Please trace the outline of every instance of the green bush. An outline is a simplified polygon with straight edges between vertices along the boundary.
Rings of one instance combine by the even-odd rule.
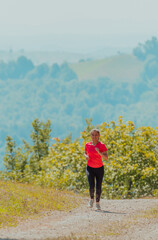
[[[158,149],[157,145],[158,139],[158,128],[154,129],[151,127],[141,127],[136,129],[132,121],[125,123],[120,116],[118,124],[112,121],[110,124],[104,122],[96,127],[100,129],[101,135],[100,140],[108,147],[108,161],[104,161],[105,171],[103,186],[103,196],[107,198],[128,198],[153,195],[157,192],[158,180]],[[88,191],[88,184],[86,174],[86,160],[84,157],[84,149],[85,143],[91,140],[89,132],[95,126],[92,126],[91,121],[86,120],[87,126],[83,132],[81,132],[81,140],[78,139],[72,142],[70,136],[61,141],[60,139],[56,138],[54,144],[49,149],[49,153],[40,160],[40,169],[37,174],[33,174],[30,167],[29,162],[25,167],[22,178],[18,178],[22,181],[31,182],[44,186],[55,187],[61,189],[68,189],[83,192]],[[16,179],[16,173],[14,176],[15,168],[13,172],[8,173],[12,175],[12,179]]]
[[[158,185],[158,150],[157,146],[158,138],[158,129],[154,129],[150,127],[143,127],[135,129],[133,122],[124,123],[121,117],[118,124],[111,122],[110,124],[104,123],[96,127],[100,128],[101,136],[101,141],[104,142],[108,149],[108,161],[104,162],[105,170],[105,174],[103,184],[103,196],[110,198],[127,198],[144,196],[153,194]],[[84,146],[86,142],[90,140],[89,131],[94,127],[89,124],[85,130],[81,134],[82,143],[78,140],[73,142],[65,143],[57,139],[55,144],[53,144],[47,157],[42,160],[41,165],[42,170],[35,180],[40,184],[57,187],[61,189],[65,188],[83,191],[87,190],[88,186],[86,176],[86,161],[83,154],[84,152]]]

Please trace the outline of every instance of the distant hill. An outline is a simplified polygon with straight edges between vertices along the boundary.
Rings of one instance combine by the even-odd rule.
[[[144,66],[144,62],[143,62],[139,60],[134,56],[133,55],[123,54],[124,55],[120,55],[109,57],[105,59],[96,60],[90,61],[82,61],[78,63],[70,64],[70,66],[73,70],[78,76],[78,79],[83,81],[85,80],[94,79],[92,80],[97,79],[103,77],[107,77],[111,79],[112,81],[121,82],[133,82],[131,83],[137,82],[139,78],[140,80],[140,75],[143,70]]]
[[[26,53],[22,51],[17,53],[13,52],[0,52],[0,111],[1,115],[0,122],[0,152],[1,158],[0,164],[2,167],[2,158],[5,148],[5,138],[8,135],[14,138],[19,146],[23,139],[30,141],[29,137],[33,120],[37,118],[43,121],[50,119],[52,126],[52,137],[64,138],[71,133],[73,139],[80,136],[80,132],[86,127],[85,118],[92,118],[94,126],[103,122],[117,121],[118,117],[122,115],[125,121],[134,121],[135,126],[150,126],[154,127],[158,126],[158,57],[158,42],[155,38],[143,45],[137,47],[134,52],[135,56],[131,54],[120,54],[102,59],[92,59],[85,56],[73,55],[73,62],[70,61],[71,55],[58,58],[52,53],[42,53],[38,52]],[[62,58],[63,63],[59,63]],[[64,61],[64,57],[67,62]]]

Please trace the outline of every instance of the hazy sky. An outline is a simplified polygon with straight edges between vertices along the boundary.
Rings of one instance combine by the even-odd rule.
[[[23,38],[27,36],[35,36],[40,35],[46,39],[48,35],[50,36],[56,34],[63,34],[67,36],[72,35],[85,35],[93,34],[100,37],[102,35],[108,39],[108,44],[113,41],[113,45],[121,44],[125,44],[130,38],[138,42],[152,36],[157,36],[158,32],[157,31],[158,16],[157,12],[158,6],[158,0],[0,0],[0,35],[1,39],[0,42],[1,48],[7,44],[14,45],[11,41],[10,37],[13,37],[13,43],[17,36]]]

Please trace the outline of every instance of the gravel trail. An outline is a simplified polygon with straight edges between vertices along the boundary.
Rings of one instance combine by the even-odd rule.
[[[97,236],[99,239],[116,240],[158,240],[158,219],[150,219],[141,217],[142,211],[150,209],[158,206],[158,199],[142,199],[120,200],[101,200],[102,211],[96,211],[95,208],[91,209],[87,208],[88,200],[89,199],[85,199],[85,203],[79,207],[68,212],[56,211],[53,212],[49,215],[44,217],[37,220],[28,220],[20,224],[16,227],[12,227],[7,229],[0,229],[0,240],[4,239],[13,240],[40,240],[51,239],[64,236],[69,236],[72,234],[76,236],[87,236],[93,239]]]

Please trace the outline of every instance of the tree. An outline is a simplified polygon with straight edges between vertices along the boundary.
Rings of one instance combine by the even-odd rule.
[[[16,143],[17,142],[13,141],[12,137],[8,136],[6,138],[6,148],[5,155],[3,159],[4,164],[7,170],[9,171],[13,171],[15,169],[16,155]]]
[[[30,135],[33,142],[33,145],[30,149],[31,156],[30,157],[30,167],[33,172],[33,173],[37,174],[41,169],[40,164],[41,159],[46,156],[48,155],[49,145],[50,142],[51,124],[50,120],[47,120],[47,121],[45,124],[42,120],[41,122],[37,119],[35,119],[32,124],[33,128],[32,134]]]
[[[11,61],[7,63],[1,62],[0,63],[0,78],[4,80],[7,79],[17,79],[25,77],[25,76],[29,71],[33,70],[34,66],[34,65],[31,60],[28,59],[24,56],[22,56],[18,58],[17,61]]]
[[[66,82],[70,81],[74,79],[78,79],[77,74],[71,69],[67,63],[63,63],[61,66],[60,71],[61,69],[61,73],[60,74],[62,75],[60,75],[62,79]]]
[[[58,64],[56,63],[54,63],[51,68],[51,70],[50,74],[52,78],[58,78],[60,74],[60,68]]]
[[[67,82],[72,80],[74,79],[78,79],[77,74],[71,69],[67,63],[64,63],[60,66],[56,63],[52,65],[51,69],[50,74],[52,78],[58,78],[62,79]]]
[[[24,173],[26,165],[27,165],[28,161],[29,152],[25,145],[25,143],[22,147],[18,147],[17,151],[16,152],[15,166],[16,176],[17,174],[17,179],[20,179],[24,177]]]
[[[151,79],[158,76],[158,60],[157,58],[153,58],[147,62],[144,68],[144,72],[143,74],[145,78],[150,80]]]
[[[0,63],[0,79],[5,80],[8,78],[7,68],[7,64],[2,61]]]
[[[7,65],[7,78],[14,79],[19,77],[19,75],[17,71],[17,65],[15,61],[10,61]]]
[[[32,79],[38,78],[42,78],[43,77],[49,73],[49,66],[45,63],[38,65],[35,69],[35,70],[31,72],[29,77]]]
[[[28,72],[34,69],[34,65],[31,60],[28,59],[24,56],[22,56],[18,58],[16,65],[16,73],[18,78],[20,77],[24,77]]]
[[[140,42],[136,48],[134,48],[133,53],[137,58],[144,61],[147,57],[149,55],[156,56],[157,58],[158,54],[158,41],[156,37],[152,37],[152,39],[150,40],[148,40],[144,43],[146,44],[141,44]]]

